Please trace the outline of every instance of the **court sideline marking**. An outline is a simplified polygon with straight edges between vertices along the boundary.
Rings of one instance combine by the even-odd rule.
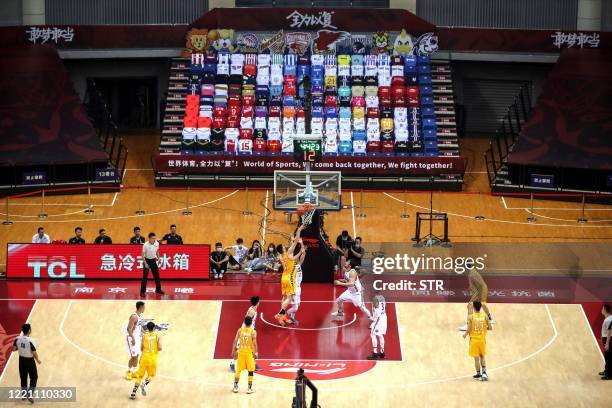
[[[16,353],[12,351],[3,369],[2,373],[0,373],[0,383],[2,383],[2,381],[6,372],[7,371],[13,357]],[[33,312],[37,304],[38,300],[39,299],[34,299],[34,302],[26,320],[26,323],[31,321],[30,320]]]
[[[148,212],[143,215],[138,215],[136,214],[112,217],[98,218],[91,218],[85,217],[77,219],[57,220],[45,220],[44,223],[59,223],[80,222],[103,221],[136,218],[141,218],[171,213],[184,210],[186,208],[184,207],[179,208],[150,213]],[[192,205],[188,206],[193,209],[215,203],[221,201],[234,195],[241,190],[235,190],[221,197],[207,202]],[[38,218],[36,221],[24,220],[14,220],[13,223],[39,223],[41,222]]]
[[[262,216],[263,217],[262,228],[261,239],[262,237],[261,247],[265,249],[266,243],[266,242],[267,220],[268,216],[271,212],[265,213],[269,211],[267,205],[268,207],[269,190],[266,189],[265,203],[264,206],[264,212]]]
[[[350,192],[351,204],[352,221],[353,231],[353,238],[354,240],[357,235],[356,234],[356,228],[355,211],[354,200],[353,196],[353,192],[352,191]]]
[[[582,208],[554,208],[538,207],[534,207],[533,210],[543,210],[566,211],[581,211]],[[508,207],[504,196],[500,196],[500,200],[505,210],[528,210],[532,208],[528,207]],[[585,210],[596,211],[612,211],[612,208],[601,208],[591,209],[585,208]]]
[[[360,387],[348,390],[345,388],[334,388],[320,387],[327,392],[369,392],[373,390],[416,387],[414,386],[442,383],[471,378],[472,373],[466,375],[426,381],[408,384],[379,384],[375,387]],[[63,328],[69,312],[72,306],[73,300],[70,300],[58,329],[65,341],[84,354],[122,370],[125,369],[125,364],[120,364],[92,353],[75,343],[65,335]],[[488,370],[489,372],[498,371],[521,363],[534,357],[544,351],[554,343],[558,336],[558,331],[551,314],[548,304],[544,304],[552,327],[554,334],[548,342],[539,349],[520,359]],[[215,383],[199,380],[193,380],[157,374],[157,378],[163,378],[180,382],[221,387],[227,387],[227,383]],[[260,386],[259,388],[275,390],[287,390],[288,387],[270,386]],[[293,384],[289,384],[290,388]]]
[[[605,358],[598,341],[595,335],[582,305],[579,305],[583,316],[585,321],[587,325],[588,331],[590,332],[593,339],[595,343],[596,348],[598,351],[598,353],[601,357],[604,364],[605,366]]]
[[[293,327],[283,326],[271,323],[264,319],[263,311],[260,314],[260,319],[267,324],[274,327],[290,330],[314,331],[331,330],[338,329],[353,324],[357,319],[356,313],[354,313],[353,319],[349,322],[341,325],[317,328],[305,328]]]
[[[539,226],[554,227],[563,227],[586,228],[610,228],[610,225],[604,225],[562,224],[554,224],[532,223],[516,221],[506,220],[502,220],[490,218],[485,218],[484,222],[493,222],[510,224],[529,225],[533,227]],[[412,207],[423,209],[429,211],[430,208],[422,206],[405,201],[385,192],[383,194],[389,198],[399,202],[404,203]],[[462,218],[466,218],[474,220],[474,216],[455,213],[450,212],[446,212],[448,215]],[[433,209],[434,212],[442,212],[436,209]],[[482,222],[481,220],[476,222]]]
[[[90,204],[70,203],[45,203],[45,206],[62,206],[67,207],[71,206],[88,207]],[[115,192],[112,199],[110,204],[97,204],[91,203],[92,207],[113,207],[120,192]],[[9,205],[13,206],[41,206],[42,202],[37,203],[13,203]],[[59,197],[65,198],[65,196],[61,196]]]

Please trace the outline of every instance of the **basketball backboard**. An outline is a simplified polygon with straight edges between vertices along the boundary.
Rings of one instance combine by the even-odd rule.
[[[273,208],[277,210],[296,210],[298,206],[308,202],[316,206],[320,209],[333,211],[341,209],[341,173],[336,171],[292,171],[278,170],[274,172],[274,183]]]

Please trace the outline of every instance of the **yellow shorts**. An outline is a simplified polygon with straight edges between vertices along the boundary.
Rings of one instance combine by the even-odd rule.
[[[283,296],[288,295],[294,295],[296,291],[294,275],[292,274],[288,274],[286,275],[282,275],[281,280],[281,288],[282,294]]]
[[[250,372],[255,372],[255,360],[253,352],[247,351],[245,352],[239,352],[238,355],[235,373],[235,377],[239,377],[241,372],[245,369]]]
[[[486,342],[485,340],[475,339],[470,339],[469,348],[469,356],[474,357],[482,357],[486,356]]]
[[[156,375],[157,361],[157,356],[153,356],[143,355],[140,360],[139,364],[139,368],[136,374],[136,380],[139,384],[146,375],[146,378],[151,379]]]

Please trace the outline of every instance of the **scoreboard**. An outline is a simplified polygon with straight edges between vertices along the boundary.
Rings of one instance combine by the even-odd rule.
[[[300,162],[307,162],[309,163],[320,162],[322,158],[322,142],[321,138],[311,137],[294,137],[293,144],[294,142],[294,160]]]

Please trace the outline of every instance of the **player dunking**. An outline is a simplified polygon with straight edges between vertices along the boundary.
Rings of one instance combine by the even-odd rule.
[[[362,286],[355,268],[357,264],[354,258],[344,261],[343,267],[344,279],[334,281],[334,285],[341,286],[348,288],[336,299],[336,301],[338,308],[337,312],[332,314],[334,320],[344,320],[343,302],[350,301],[357,307],[371,320],[372,320],[371,312],[366,308],[362,298]]]
[[[251,305],[247,311],[244,317],[250,317],[252,320],[251,328],[255,331],[255,324],[257,317],[257,309],[259,305],[260,300],[259,296],[253,296],[250,300]],[[235,373],[236,360],[234,359],[230,364],[230,370]],[[256,364],[256,372],[262,369]],[[242,328],[246,327],[243,321]]]
[[[156,329],[156,325],[152,322],[148,322],[146,326],[147,331],[143,336],[142,347],[142,357],[141,357],[138,371],[135,375],[135,383],[129,399],[135,400],[138,388],[140,387],[143,396],[147,396],[146,388],[155,376],[157,367],[158,357],[158,353],[162,350],[161,339]],[[143,378],[145,379],[143,383]]]
[[[486,335],[488,330],[492,330],[491,322],[486,314],[481,312],[482,303],[476,300],[473,304],[474,312],[468,317],[467,324],[468,328],[463,337],[470,336],[469,351],[469,355],[474,358],[476,373],[473,377],[475,380],[488,381],[485,358],[486,354]]]
[[[467,306],[468,313],[468,317],[474,312],[473,303],[477,301],[481,303],[483,311],[487,316],[491,324],[495,323],[487,305],[487,301],[488,287],[481,275],[476,269],[473,264],[466,263],[466,267],[469,268],[468,279],[469,288],[471,293],[471,298]],[[466,324],[458,330],[465,331],[468,329]]]
[[[233,342],[234,348],[234,357],[237,361],[236,371],[234,377],[234,386],[232,391],[237,394],[238,390],[238,385],[241,373],[245,368],[248,372],[248,383],[247,394],[250,394],[254,392],[252,384],[255,368],[255,360],[257,357],[257,345],[256,332],[252,327],[252,317],[246,316],[244,320],[244,327],[241,327],[237,332]]]
[[[300,239],[300,235],[305,226],[301,224],[297,229],[295,234],[292,238],[289,248],[284,248],[282,244],[277,247],[277,251],[280,256],[280,261],[283,268],[281,279],[281,289],[282,293],[281,308],[279,312],[275,317],[281,326],[285,326],[286,324],[291,322],[286,312],[287,308],[291,303],[296,290],[295,263],[299,255],[294,254],[297,245]]]
[[[287,311],[291,324],[300,324],[295,318],[296,313],[299,308],[301,300],[301,284],[303,276],[302,265],[305,259],[306,253],[306,248],[301,238],[300,238],[299,242],[300,246],[300,251],[295,265],[296,287],[295,294],[292,299],[292,303],[290,308]]]
[[[126,340],[127,350],[129,355],[128,368],[126,375],[126,380],[132,380],[138,365],[138,359],[141,353],[142,328],[143,322],[142,315],[145,309],[145,303],[139,300],[136,304],[136,310],[129,318],[126,330]]]
[[[387,329],[386,300],[382,295],[376,295],[373,299],[373,313],[371,327],[371,338],[373,351],[371,355],[367,357],[368,360],[385,359],[385,354],[384,348],[385,346],[385,341],[384,337],[386,333]]]

